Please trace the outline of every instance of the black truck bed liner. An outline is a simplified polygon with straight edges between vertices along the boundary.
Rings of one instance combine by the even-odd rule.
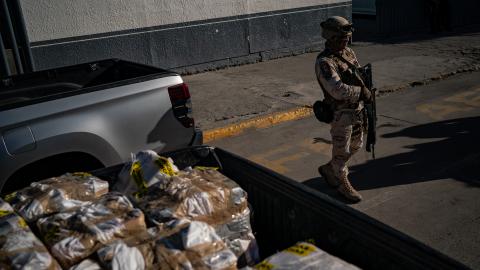
[[[334,200],[326,195],[250,161],[220,148],[215,148],[207,146],[198,146],[160,154],[172,158],[177,166],[182,169],[188,166],[208,166],[219,167],[221,172],[236,182],[247,192],[253,212],[252,226],[259,245],[261,257],[265,258],[300,241],[313,239],[316,245],[326,251],[364,269],[376,269],[380,270],[395,269],[469,269],[469,268],[410,237],[356,210]],[[96,175],[110,182],[114,182],[123,165],[119,165],[92,172]]]

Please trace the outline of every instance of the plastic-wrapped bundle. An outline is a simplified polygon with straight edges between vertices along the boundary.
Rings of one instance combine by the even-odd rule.
[[[151,269],[153,265],[154,261],[153,247],[152,243],[159,234],[159,230],[156,228],[149,228],[146,232],[140,233],[128,238],[116,240],[101,248],[97,252],[97,256],[102,266],[107,269]]]
[[[238,266],[242,267],[246,265],[253,265],[259,261],[259,252],[255,237],[252,232],[250,220],[250,211],[247,207],[245,211],[234,216],[229,221],[225,221],[222,223],[212,224],[215,228],[216,232],[220,235],[227,245],[234,253],[238,258]]]
[[[112,190],[127,194],[143,194],[147,188],[159,182],[163,182],[178,172],[178,168],[173,163],[172,159],[159,156],[157,153],[151,150],[144,150],[146,151],[141,151],[134,155],[132,155],[132,161],[126,164],[125,165],[119,175]]]
[[[108,182],[102,180],[87,173],[75,173],[73,174],[68,174],[43,180],[38,182],[33,182],[30,186],[6,196],[6,199],[21,216],[29,222],[34,222],[39,218],[47,215],[70,210],[82,206],[87,202],[99,197],[108,192]]]
[[[247,194],[234,182],[215,170],[211,169],[200,170],[196,169],[188,169],[179,172],[176,176],[173,176],[150,187],[143,196],[138,199],[139,204],[152,221],[159,224],[175,219],[188,218],[186,219],[204,221],[210,224],[225,220],[244,212],[248,208],[247,199]]]
[[[172,222],[160,230],[151,230],[148,236],[137,236],[130,239],[116,241],[98,250],[97,254],[102,264],[109,269],[183,269],[187,270],[192,269],[204,269],[225,270],[236,269],[237,258],[230,249],[228,249],[212,227],[205,223],[201,222],[183,220]]]
[[[98,263],[90,259],[87,259],[78,264],[68,269],[70,270],[102,270],[102,269]]]
[[[289,248],[271,256],[259,264],[254,267],[254,269],[265,270],[263,269],[289,270],[293,269],[298,270],[315,270],[319,269],[332,270],[358,270],[359,268],[325,252],[313,245],[305,242],[301,242]]]
[[[158,225],[171,220],[186,218],[190,220],[203,221],[213,226],[231,249],[240,259],[240,265],[256,263],[258,256],[258,249],[250,225],[250,213],[248,205],[246,192],[233,181],[214,169],[207,168],[197,169],[190,168],[179,172],[176,175],[152,185],[138,201],[148,218]]]
[[[184,251],[185,256],[192,266],[184,268],[191,269],[236,269],[237,262],[237,258],[233,253],[224,243],[220,236],[218,236],[213,227],[203,222],[194,221],[190,222],[180,220],[174,223],[178,231],[172,234],[167,237],[163,237],[156,241],[156,248],[155,253],[160,265],[169,261],[168,255],[176,257],[179,252],[176,250]],[[188,263],[184,263],[179,259],[180,265],[188,266]],[[181,259],[183,256],[179,256]]]
[[[0,269],[46,269],[51,270],[62,269],[51,255],[43,244],[31,231],[24,219],[14,213],[10,205],[0,199]]]
[[[83,206],[73,211],[60,213],[44,218],[38,219],[37,224],[40,232],[43,236],[45,243],[49,246],[52,253],[65,269],[77,263],[91,254],[104,245],[109,243],[116,239],[128,237],[146,231],[146,226],[143,213],[138,209],[134,208],[129,200],[123,195],[116,193],[107,193],[91,203]]]

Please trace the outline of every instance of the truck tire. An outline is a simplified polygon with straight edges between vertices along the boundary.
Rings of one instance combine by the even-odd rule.
[[[32,182],[52,177],[61,175],[68,172],[89,171],[106,167],[100,161],[91,155],[80,152],[75,152],[71,153],[65,153],[38,160],[23,167],[17,171],[10,177],[8,179],[1,190],[1,194],[4,195],[27,186]]]

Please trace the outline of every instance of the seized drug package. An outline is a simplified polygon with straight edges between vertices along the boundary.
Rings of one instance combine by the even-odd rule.
[[[289,270],[293,269],[298,270],[315,270],[319,269],[330,270],[359,270],[359,268],[342,260],[323,251],[312,244],[305,242],[300,242],[295,245],[269,257],[254,267],[254,269],[261,270],[273,269],[278,270]]]
[[[142,196],[137,197],[137,202],[148,218],[158,225],[177,219],[186,219],[205,222],[215,228],[217,233],[226,243],[229,248],[238,256],[240,261],[239,265],[253,264],[258,261],[258,248],[250,226],[250,213],[247,200],[247,193],[234,182],[213,168],[187,168],[150,186]]]
[[[225,270],[236,269],[237,259],[231,250],[227,248],[222,240],[216,233],[214,228],[203,222],[183,220],[179,220],[170,222],[161,228],[150,228],[148,234],[138,235],[129,239],[118,240],[107,245],[99,249],[97,253],[99,259],[102,265],[108,269],[183,269],[187,270],[192,269],[206,269]]]
[[[91,259],[85,259],[85,260],[78,264],[68,269],[70,270],[102,270],[102,267],[96,262]]]
[[[220,223],[235,216],[240,215],[248,209],[247,194],[237,184],[214,169],[194,169],[188,168],[181,171],[176,175],[150,186],[143,195],[136,198],[140,206],[149,218],[158,225],[171,220],[184,218],[202,221],[212,224]]]
[[[46,269],[51,270],[62,269],[51,255],[43,244],[31,231],[24,219],[14,213],[10,205],[0,199],[0,269]]]
[[[70,267],[93,253],[99,248],[117,239],[125,238],[146,231],[146,226],[143,214],[141,210],[134,208],[128,198],[118,193],[107,193],[94,201],[72,211],[59,213],[45,218],[41,218],[37,221],[37,225],[45,243],[49,246],[52,254],[64,268]]]
[[[141,151],[136,154],[132,154],[132,161],[125,164],[118,176],[118,179],[112,189],[113,191],[117,191],[129,195],[134,193],[137,194],[141,194],[145,192],[147,188],[159,182],[162,182],[174,175],[180,170],[173,164],[173,159],[159,156],[157,153],[151,150],[144,150],[146,151]]]
[[[39,218],[48,215],[73,209],[82,206],[87,202],[99,197],[108,192],[108,182],[102,180],[87,173],[69,173],[64,175],[47,179],[37,182],[30,183],[30,186],[6,196],[6,200],[10,203],[17,213],[19,213],[27,222],[34,222]]]

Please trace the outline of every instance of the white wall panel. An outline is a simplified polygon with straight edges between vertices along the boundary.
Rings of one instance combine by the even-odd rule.
[[[329,4],[342,3],[346,0],[248,0],[247,3],[248,3],[247,12],[248,14],[263,12],[283,10],[290,9],[321,5]]]
[[[102,33],[178,23],[226,17],[304,7],[343,2],[345,0],[21,0],[30,41],[34,42]]]

